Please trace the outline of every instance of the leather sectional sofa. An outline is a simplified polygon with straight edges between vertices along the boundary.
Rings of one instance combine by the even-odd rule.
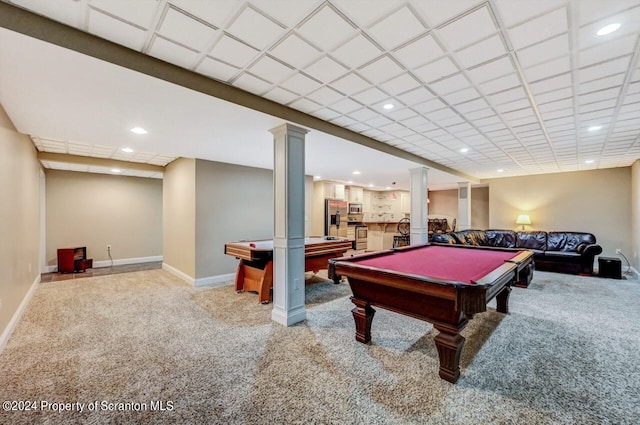
[[[538,270],[576,274],[593,274],[594,258],[602,252],[602,247],[596,243],[596,239],[593,234],[581,232],[562,232],[494,230],[465,230],[446,234],[434,234],[431,240],[432,243],[450,244],[458,244],[531,250],[534,254],[535,267]]]

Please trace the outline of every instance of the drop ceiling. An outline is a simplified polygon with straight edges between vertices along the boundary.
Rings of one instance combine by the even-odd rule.
[[[640,157],[640,0],[568,0],[412,1],[364,0],[299,1],[277,0],[227,1],[165,0],[129,1],[91,0],[45,2],[25,0],[6,2],[329,122],[460,173],[446,173],[436,167],[430,171],[430,182],[451,187],[465,174],[476,179],[628,166]],[[83,155],[110,155],[122,159],[162,165],[180,155],[269,168],[273,165],[269,129],[282,123],[282,119],[240,106],[3,29],[0,33],[2,77],[0,81],[0,101],[19,130],[31,136],[39,149],[63,149]],[[314,130],[308,136],[306,172],[332,179],[384,186],[393,180],[408,188],[408,169],[422,165]],[[603,37],[595,34],[600,28],[615,21],[621,28]],[[139,138],[126,132],[137,124],[149,129],[149,134]],[[127,157],[119,149],[125,146],[135,147],[137,156]],[[350,175],[357,168],[361,176]]]

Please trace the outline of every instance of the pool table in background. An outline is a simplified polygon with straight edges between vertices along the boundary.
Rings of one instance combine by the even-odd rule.
[[[267,240],[245,241],[225,243],[225,254],[239,258],[235,281],[236,292],[248,291],[256,291],[259,295],[258,299],[260,303],[268,303],[270,299],[270,290],[273,285],[273,240]],[[305,239],[305,271],[311,271],[316,273],[320,270],[328,269],[328,259],[343,257],[347,251],[353,249],[354,240],[330,237],[310,237]],[[339,283],[340,275],[334,276],[330,274],[329,277],[333,279],[335,283]]]
[[[330,260],[330,266],[334,274],[346,276],[353,293],[351,300],[356,306],[352,311],[356,328],[355,340],[367,344],[371,339],[371,325],[375,312],[372,305],[432,323],[439,333],[435,338],[440,363],[439,377],[455,384],[460,374],[459,361],[465,338],[459,334],[475,314],[486,311],[487,303],[495,297],[497,301],[497,311],[508,314],[508,298],[513,284],[530,282],[533,272],[532,253],[528,251],[460,246],[441,246],[422,244]]]

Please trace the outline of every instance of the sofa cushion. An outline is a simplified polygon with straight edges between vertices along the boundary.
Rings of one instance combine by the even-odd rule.
[[[516,232],[509,230],[496,230],[492,229],[490,230],[486,230],[485,234],[487,238],[487,245],[492,247],[515,248],[516,244]]]
[[[488,241],[484,231],[470,229],[452,233],[460,242],[462,244],[474,246],[488,246]]]
[[[582,251],[588,244],[595,244],[595,237],[593,234],[580,232],[559,232],[548,232],[547,239],[547,250],[550,251],[576,252],[577,253]]]
[[[451,234],[433,234],[431,240],[431,242],[439,243],[452,244],[457,244],[460,242]]]
[[[547,232],[539,231],[518,231],[516,238],[516,248],[522,248],[534,250],[545,251],[547,250]]]
[[[568,261],[576,260],[574,262],[578,262],[582,259],[582,255],[576,252],[564,251],[552,251],[546,250],[543,257],[547,260]]]

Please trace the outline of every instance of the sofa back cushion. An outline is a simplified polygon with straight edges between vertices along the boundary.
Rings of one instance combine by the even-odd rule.
[[[469,229],[451,233],[451,235],[455,238],[462,244],[476,246],[487,246],[488,244],[487,236],[483,230],[477,230]]]
[[[431,240],[431,242],[439,243],[454,244],[459,244],[459,241],[451,234],[433,234]]]
[[[547,232],[541,231],[518,231],[516,238],[516,248],[522,248],[543,251],[547,251]]]
[[[579,252],[579,245],[588,245],[596,243],[596,239],[593,234],[581,232],[548,232],[547,241],[547,250],[551,251],[572,252]]]
[[[485,234],[487,238],[487,245],[493,247],[516,248],[516,232],[509,230],[500,230],[492,229],[487,231],[486,229]]]

